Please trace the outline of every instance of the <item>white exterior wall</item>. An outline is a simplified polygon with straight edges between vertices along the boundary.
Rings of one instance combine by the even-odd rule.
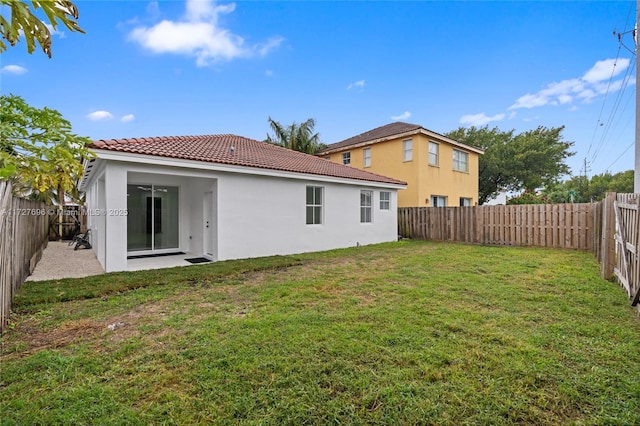
[[[391,192],[391,208],[385,211],[379,210],[379,194],[381,189],[369,187],[364,181],[361,185],[354,185],[246,175],[237,175],[220,178],[218,204],[219,260],[318,251],[397,240],[397,191],[382,189]],[[323,219],[321,225],[306,225],[306,189],[308,185],[323,187]],[[360,189],[373,190],[372,223],[360,224]]]
[[[221,260],[301,253],[392,241],[397,239],[397,186],[365,182],[326,181],[302,175],[283,177],[160,165],[110,161],[103,161],[86,186],[89,215],[88,226],[92,231],[92,246],[106,272],[127,270],[127,217],[120,212],[127,211],[127,184],[149,184],[175,186],[179,188],[180,247],[175,249],[202,257],[204,244],[203,200],[205,192],[213,193],[212,222],[213,231],[212,252],[213,260]],[[310,185],[323,187],[322,225],[306,225],[306,187]],[[372,223],[360,224],[360,193],[362,189],[373,191]],[[390,210],[379,210],[380,191],[391,192]]]

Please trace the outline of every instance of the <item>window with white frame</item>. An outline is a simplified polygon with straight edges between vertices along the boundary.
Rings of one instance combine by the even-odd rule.
[[[403,161],[412,161],[412,139],[408,139],[403,141]]]
[[[311,225],[317,225],[322,223],[322,209],[323,191],[323,187],[313,186],[306,186],[306,224]]]
[[[370,167],[371,163],[371,148],[367,148],[363,149],[363,167]]]
[[[468,172],[468,154],[469,153],[453,149],[453,169],[457,171]]]
[[[373,193],[369,190],[362,190],[360,196],[360,223],[372,223],[372,197]]]
[[[446,207],[446,197],[444,196],[432,195],[431,198],[431,206],[434,207]]]
[[[471,206],[472,200],[471,198],[461,197],[460,200],[460,206]]]
[[[350,152],[344,152],[346,153],[342,153],[342,163],[345,165],[350,165],[351,160],[350,157]]]
[[[429,165],[436,166],[440,165],[439,164],[439,144],[431,141],[429,143]]]
[[[391,193],[387,191],[381,191],[380,194],[380,210],[390,210],[390,197]]]

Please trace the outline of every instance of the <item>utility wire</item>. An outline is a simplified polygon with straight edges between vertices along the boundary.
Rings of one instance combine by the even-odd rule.
[[[623,157],[623,156],[629,149],[635,145],[635,141],[634,141],[608,166],[605,170],[606,171],[610,169],[619,159]]]
[[[630,6],[623,32],[621,33],[614,31],[614,35],[617,35],[619,43],[615,61],[614,62],[614,67],[610,76],[602,106],[587,153],[585,157],[586,159],[590,153],[599,127],[601,127],[605,124],[602,121],[602,115],[613,80],[614,74],[620,55],[621,48],[623,47],[622,36],[631,31],[627,31],[632,11],[634,10],[633,5]],[[630,77],[630,72],[633,67],[634,56],[626,71],[625,77],[623,79],[623,87],[618,91],[618,95],[608,119],[601,138],[596,147],[590,161],[590,165],[595,161],[600,150],[604,144],[605,139],[608,132],[611,127],[613,120],[625,91],[628,85]]]
[[[591,163],[594,162],[604,145],[608,135],[614,123],[614,118],[621,116],[616,116],[621,103],[624,96],[633,72],[635,69],[635,58],[632,58],[630,65],[627,68],[625,75],[622,80],[622,87],[618,91],[615,101],[608,118],[599,142],[592,156]]]
[[[601,120],[604,109],[607,99],[609,92],[610,87],[614,76],[615,68],[617,64],[620,54],[621,46],[619,45],[615,60],[614,61],[614,66],[612,69],[607,88],[602,104],[601,108],[595,127],[590,144],[589,145],[587,152],[585,156],[586,158],[590,152],[598,130],[599,126],[601,126]]]

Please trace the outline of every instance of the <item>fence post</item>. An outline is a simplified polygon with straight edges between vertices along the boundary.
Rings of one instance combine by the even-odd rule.
[[[615,221],[614,202],[616,199],[616,193],[612,192],[607,192],[603,207],[602,232],[602,238],[601,251],[602,255],[601,264],[601,272],[604,279],[608,280],[612,279],[615,262],[615,244],[614,240],[615,230]]]

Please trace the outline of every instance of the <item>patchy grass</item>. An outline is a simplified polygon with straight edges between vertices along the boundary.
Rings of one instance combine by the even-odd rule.
[[[165,270],[106,275],[73,280],[27,283],[18,296],[13,328],[2,337],[0,384],[0,416],[3,424],[338,424],[640,424],[640,322],[618,285],[600,280],[598,266],[589,253],[521,248],[499,248],[410,241],[296,256],[255,259]]]
[[[13,308],[23,312],[32,309],[30,306],[46,303],[59,302],[103,297],[145,287],[172,284],[192,284],[200,282],[214,282],[245,274],[249,272],[282,268],[301,264],[300,260],[291,256],[274,256],[264,258],[235,260],[205,264],[189,268],[173,268],[157,270],[138,271],[134,274],[127,272],[113,273],[94,276],[90,279],[68,279],[28,282],[24,283],[24,290],[16,295]]]

